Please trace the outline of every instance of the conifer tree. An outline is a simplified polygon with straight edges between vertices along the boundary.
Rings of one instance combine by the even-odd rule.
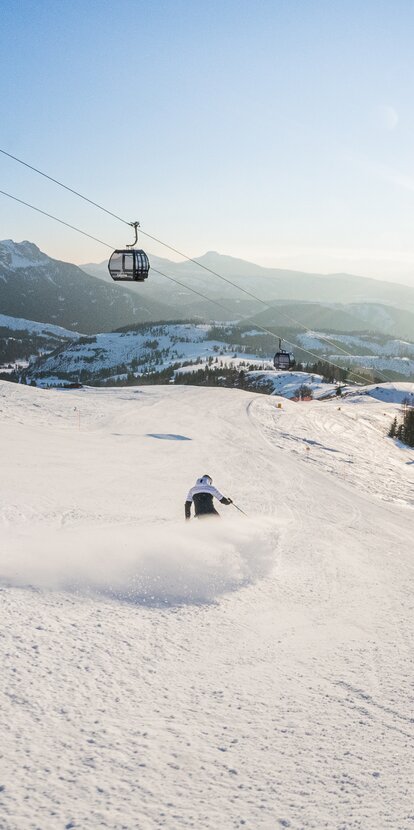
[[[414,447],[414,407],[407,407],[403,419],[403,436],[402,440],[410,447]]]
[[[396,436],[397,430],[397,418],[395,415],[395,417],[391,424],[388,434],[389,437],[393,438]]]

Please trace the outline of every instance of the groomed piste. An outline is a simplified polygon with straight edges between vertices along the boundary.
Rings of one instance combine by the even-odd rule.
[[[276,830],[280,827],[340,830],[409,830],[412,826],[413,737],[412,676],[413,621],[412,617],[414,453],[384,436],[398,408],[388,387],[379,400],[366,396],[305,404],[233,390],[173,386],[98,390],[46,391],[3,382],[0,386],[1,453],[0,506],[1,693],[0,824],[2,830],[134,829],[175,828]],[[222,520],[184,523],[184,501],[189,488],[204,472],[249,515],[219,504]]]

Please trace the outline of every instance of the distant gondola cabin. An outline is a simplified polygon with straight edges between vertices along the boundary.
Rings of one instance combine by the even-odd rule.
[[[282,371],[287,371],[293,367],[294,367],[296,362],[293,354],[288,352],[281,347],[281,340],[279,340],[279,349],[276,353],[273,360],[275,368]]]

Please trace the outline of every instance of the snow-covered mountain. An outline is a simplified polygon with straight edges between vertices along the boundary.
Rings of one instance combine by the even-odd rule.
[[[193,372],[210,364],[213,369],[222,365],[243,368],[272,369],[272,350],[276,348],[274,338],[262,336],[261,332],[216,325],[188,323],[144,325],[118,332],[100,334],[63,345],[61,349],[32,362],[27,372],[29,378],[46,385],[60,380],[90,382],[126,379],[129,374],[138,378],[149,373],[162,372],[172,367],[187,366],[187,371]],[[344,336],[313,332],[297,336],[298,346],[297,354],[308,363],[326,355],[335,364],[370,368],[377,372],[392,372],[391,377],[414,378],[414,345],[407,342],[357,336]],[[273,371],[269,379],[273,384]],[[308,348],[313,355],[308,353],[303,350]],[[308,382],[303,376],[301,383]],[[282,394],[280,386],[276,389]]]
[[[92,337],[82,338],[53,354],[36,361],[29,367],[28,376],[45,384],[52,382],[58,378],[89,380],[126,378],[127,374],[134,373],[138,377],[153,372],[159,372],[171,367],[201,360],[206,361],[215,359],[220,355],[234,355],[234,346],[209,334],[212,327],[206,324],[189,324],[176,324],[144,325],[127,331],[99,334]],[[249,351],[245,353],[241,348],[240,353],[245,360],[256,361],[262,365],[264,361]]]
[[[298,343],[305,348],[314,351],[326,352],[328,346],[336,345],[344,347],[350,354],[394,356],[402,358],[414,358],[414,342],[405,341],[400,339],[394,339],[379,337],[372,334],[361,335],[332,333],[328,332],[310,330],[305,333],[299,333],[297,336]]]
[[[54,337],[62,339],[69,339],[74,340],[80,336],[79,333],[56,325],[20,318],[10,316],[4,314],[0,314],[0,329],[5,329],[9,331],[18,332],[25,331],[33,335]]]
[[[151,830],[315,829],[410,830],[412,823],[413,733],[411,668],[414,639],[412,605],[414,512],[413,453],[385,435],[399,408],[394,402],[361,397],[303,404],[232,390],[183,387],[56,392],[0,382],[0,518],[1,674],[0,824],[4,830],[55,830],[59,828]],[[195,478],[204,473],[249,516],[218,504],[223,520],[184,523],[184,499]]]
[[[0,372],[12,371],[22,366],[26,367],[29,363],[41,356],[78,339],[79,334],[61,327],[0,314]]]
[[[156,300],[145,297],[145,287],[140,286],[140,293],[114,284],[108,285],[84,272],[77,266],[50,258],[43,253],[31,242],[16,243],[11,240],[0,242],[0,310],[2,314],[52,324],[87,333],[110,330],[128,323],[169,318],[174,315],[174,310],[165,307],[161,299]]]
[[[414,378],[414,343],[398,339],[386,339],[373,335],[345,335],[310,331],[304,334],[298,334],[297,339],[304,348],[323,354],[327,359],[345,366],[357,366],[367,368],[371,368],[380,372],[384,371],[409,378]],[[334,350],[335,345],[339,346],[338,351]]]
[[[381,333],[390,336],[414,339],[414,315],[411,311],[399,309],[391,305],[381,305],[367,302],[346,304],[330,303],[323,304],[308,301],[292,303],[280,302],[273,304],[270,309],[261,310],[250,318],[250,323],[272,328],[287,324],[296,325],[297,330],[304,328],[311,328],[327,329],[332,332],[347,333],[367,332],[372,333]]]

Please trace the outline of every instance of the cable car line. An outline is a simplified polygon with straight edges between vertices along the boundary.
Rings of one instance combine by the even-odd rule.
[[[60,219],[55,216],[40,209],[0,189],[0,194],[4,195],[13,200],[22,204],[47,217],[52,219],[69,228],[76,231],[89,238],[107,247],[112,249],[114,247],[107,243],[70,224],[65,221]]]
[[[140,227],[140,232],[145,236],[208,272],[245,294],[268,309],[275,311],[282,317],[291,322],[296,324],[308,334],[309,328],[295,318],[282,311],[276,306],[270,304],[258,297],[252,292],[246,289],[195,259],[187,255],[176,248],[143,230]],[[68,191],[90,204],[123,223],[130,226],[134,226],[134,223],[129,222],[106,208],[85,196],[79,192],[15,156],[0,148],[0,153],[8,157]],[[339,345],[333,343],[327,338],[319,334],[318,337],[321,341],[326,343],[332,348],[343,353],[348,357],[352,357],[351,353]],[[383,377],[386,382],[391,382],[381,370],[377,370],[377,373]],[[132,279],[139,280],[139,277],[132,277]],[[304,349],[304,352],[311,353]]]
[[[132,224],[128,222],[121,217],[112,212],[75,190],[37,168],[0,148],[0,153],[8,157],[52,182],[75,195],[113,217],[126,224],[128,225]]]
[[[1,194],[52,219],[69,228],[85,236],[94,240],[108,248],[113,249],[114,246],[97,238],[57,217],[18,198],[4,191],[0,190]],[[201,297],[208,302],[212,303],[225,311],[232,317],[234,311],[228,308],[223,304],[216,300],[207,296],[201,292],[182,282],[152,267],[154,272],[185,289]],[[255,322],[255,327],[275,338],[281,340],[279,334]],[[321,356],[314,353],[304,347],[300,347],[302,351],[319,361],[321,360]],[[342,370],[345,368],[326,358],[322,360],[329,365]],[[353,376],[360,379],[367,386],[367,379],[356,372],[352,372]],[[296,349],[297,345],[285,339],[286,343]]]

